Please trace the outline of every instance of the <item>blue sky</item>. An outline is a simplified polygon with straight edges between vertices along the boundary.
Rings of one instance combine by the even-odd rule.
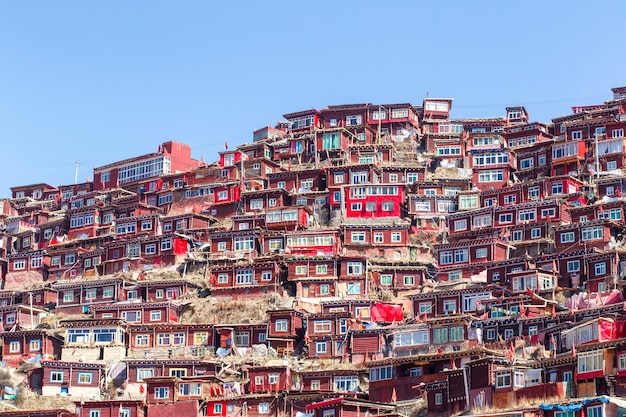
[[[281,114],[335,104],[409,102],[420,104],[425,96],[454,98],[452,117],[478,117],[501,116],[508,105],[525,105],[533,120],[546,121],[569,112],[572,105],[598,104],[611,98],[611,88],[626,85],[626,55],[617,17],[626,15],[626,1],[430,1],[215,1],[4,1],[0,4],[0,197],[10,197],[10,187],[43,182],[55,185],[74,183],[75,161],[79,161],[79,183],[92,176],[92,169],[115,161],[156,151],[161,141],[174,140],[192,145],[192,157],[213,162],[226,140],[232,147],[252,140],[252,131],[281,119]]]

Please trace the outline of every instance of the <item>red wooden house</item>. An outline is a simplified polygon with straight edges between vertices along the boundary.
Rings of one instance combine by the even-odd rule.
[[[61,354],[61,360],[68,361],[100,362],[110,360],[121,360],[126,357],[127,335],[127,325],[125,321],[121,319],[112,318],[106,319],[66,319],[59,322],[58,327],[65,329],[64,343]]]
[[[350,327],[349,336],[349,345],[343,349],[349,349],[350,353],[350,363],[363,363],[372,360],[378,360],[383,358],[387,352],[383,336],[384,329],[378,328],[366,328],[361,325],[356,326],[354,325]]]
[[[472,350],[424,354],[390,358],[366,362],[365,366],[369,369],[369,399],[374,402],[389,403],[399,402],[415,398],[425,394],[424,385],[438,382],[445,383],[448,379],[448,373],[456,367],[460,367],[461,361],[465,361],[471,358],[478,358],[485,355],[480,349],[470,349]],[[428,393],[429,403],[434,404],[434,394]],[[458,382],[459,386],[463,386],[463,382]],[[445,392],[447,385],[443,383]]]
[[[293,167],[291,170],[279,171],[267,174],[268,183],[267,188],[272,189],[278,188],[287,190],[288,192],[301,193],[312,191],[321,191],[325,189],[326,185],[324,178],[324,171],[319,168],[301,169],[298,167]]]
[[[369,257],[376,257],[399,260],[409,258],[409,246],[410,242],[408,233],[410,224],[399,221],[385,221],[389,219],[365,219],[355,222],[346,221],[341,229],[344,237],[343,244],[344,250],[344,254],[352,256],[361,254],[365,254]]]
[[[35,200],[43,200],[45,195],[47,200],[48,195],[55,195],[58,191],[57,187],[52,186],[48,184],[43,183],[34,184],[21,186],[11,187],[12,198],[17,199],[29,197]]]
[[[27,362],[36,363],[42,360],[53,360],[60,357],[62,339],[56,335],[50,334],[44,330],[19,330],[17,331],[7,331],[0,333],[2,340],[2,361],[6,363],[6,366],[13,368],[18,368],[22,363]]]
[[[293,353],[297,344],[304,339],[304,326],[303,313],[299,311],[291,309],[284,309],[282,310],[271,310],[267,311],[269,318],[267,340],[269,346],[277,350],[279,355],[284,354]]]
[[[608,248],[608,243],[611,239],[613,226],[610,220],[601,219],[580,223],[564,224],[555,228],[555,251],[560,252],[590,248],[604,249]]]
[[[262,213],[269,209],[288,206],[291,204],[291,198],[288,191],[282,188],[270,189],[262,189],[253,190],[246,190],[241,193],[241,206],[242,213]]]
[[[367,275],[369,272],[367,269],[367,259],[363,256],[352,256],[346,255],[338,258],[339,268],[337,291],[339,296],[350,298],[362,298],[369,293],[369,283],[367,280]]]
[[[497,189],[501,188],[510,181],[512,172],[515,167],[510,151],[503,149],[496,150],[488,149],[472,149],[470,152],[470,161],[469,166],[472,170],[472,181],[478,189],[483,190]]]
[[[215,352],[213,324],[175,323],[159,323],[155,324],[145,324],[141,325],[131,324],[128,329],[129,339],[129,346],[128,357],[137,359],[141,358],[154,359],[183,358],[202,358]]]
[[[281,269],[276,259],[266,259],[253,262],[242,263],[222,262],[216,263],[211,267],[210,288],[213,297],[226,297],[234,299],[245,297],[263,297],[269,292],[275,292],[279,283],[281,276]]]
[[[305,338],[308,345],[308,354],[309,358],[342,358],[348,354],[348,332],[351,314],[348,312],[329,312],[327,313],[312,314],[307,317],[306,335]]]
[[[172,141],[161,143],[157,152],[127,159],[103,166],[94,168],[93,179],[93,188],[96,190],[111,188],[115,188],[121,185],[131,184],[139,182],[144,183],[150,178],[155,178],[163,174],[168,174],[171,172],[185,172],[193,168],[200,166],[200,162],[191,158],[191,149],[189,145],[184,144]]]
[[[250,381],[248,391],[250,393],[265,393],[269,392],[276,393],[283,392],[291,390],[292,385],[291,374],[291,368],[287,365],[281,366],[252,366],[247,371],[247,376]]]
[[[286,241],[285,254],[291,254],[295,256],[317,256],[322,255],[330,256],[338,254],[339,240],[339,232],[335,229],[318,229],[312,230],[285,231],[285,237]]]
[[[33,330],[38,327],[42,320],[44,318],[49,314],[47,310],[23,304],[11,304],[13,305],[0,306],[0,324],[2,327],[3,331],[7,331],[25,329]]]
[[[209,232],[209,236],[211,244],[210,258],[215,260],[226,259],[239,259],[246,258],[250,259],[258,257],[257,244],[260,233],[258,228],[249,228],[239,227],[239,230],[218,230]],[[234,223],[240,226],[242,223]]]
[[[218,218],[226,218],[235,215],[237,212],[236,208],[240,203],[242,187],[240,182],[223,182],[212,188],[214,200],[213,204],[206,208],[203,212]]]
[[[390,290],[395,294],[399,294],[405,292],[409,292],[423,285],[427,267],[418,261],[403,262],[399,264],[390,258],[385,261],[378,261],[371,263],[372,277],[374,286]]]
[[[386,405],[372,402],[356,398],[348,398],[342,397],[333,398],[307,404],[305,407],[306,412],[313,417],[357,416],[364,412],[370,415],[376,413],[391,416],[396,416],[393,405]]]
[[[100,399],[93,401],[83,399],[80,401],[75,401],[78,416],[119,417],[146,417],[144,400],[120,399],[114,399],[104,400]]]
[[[290,206],[292,207],[268,208],[265,213],[265,225],[267,229],[273,230],[277,229],[284,230],[292,230],[305,229],[309,227],[309,223],[312,221],[311,217],[312,213],[311,209],[305,206]]]
[[[174,304],[170,301],[163,301],[161,302],[113,303],[104,305],[92,306],[89,308],[92,313],[94,318],[122,318],[129,323],[138,324],[178,323],[180,316],[180,305]]]
[[[42,373],[32,373],[29,384],[36,389],[40,387],[42,396],[67,395],[76,398],[100,398],[101,390],[105,377],[104,364],[100,364],[85,362],[41,361]]]
[[[106,305],[121,300],[121,292],[122,280],[118,279],[103,279],[101,280],[95,280],[65,283],[54,283],[52,287],[57,292],[56,305],[55,310],[70,313],[84,313],[88,312],[88,307],[102,304]]]
[[[339,268],[336,257],[331,256],[320,255],[318,256],[290,256],[283,258],[287,266],[287,280],[290,285],[293,294],[297,297],[311,298],[328,297],[334,297],[338,295],[338,278]]]
[[[26,283],[42,283],[48,276],[44,264],[44,258],[45,252],[42,250],[36,250],[6,255],[7,263],[6,274],[4,278],[5,283],[4,288],[9,289],[19,289]]]
[[[352,184],[344,188],[344,196],[345,202],[343,209],[347,218],[368,218],[391,217],[401,217],[401,213],[404,202],[404,188],[397,185],[388,185],[361,183],[363,184]]]
[[[241,356],[250,355],[252,345],[257,344],[265,344],[267,339],[268,323],[257,323],[255,324],[214,324],[215,332],[214,340],[216,348],[216,354],[221,355],[228,354],[232,348],[237,350]]]
[[[451,281],[461,278],[469,278],[473,269],[468,267],[475,265],[479,266],[484,264],[488,261],[495,261],[508,259],[510,245],[503,241],[497,237],[486,237],[479,240],[472,240],[443,244],[436,244],[435,247],[438,265],[440,269],[439,275],[439,279]]]

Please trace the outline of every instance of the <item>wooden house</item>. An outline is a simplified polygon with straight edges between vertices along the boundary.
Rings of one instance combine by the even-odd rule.
[[[41,387],[41,395],[48,396],[65,395],[76,398],[84,397],[89,399],[94,398],[100,398],[101,390],[103,386],[105,376],[104,369],[105,365],[96,363],[86,362],[48,361],[41,361],[43,375],[36,373],[32,374],[30,383],[34,388]],[[38,378],[41,378],[39,384]]]
[[[147,415],[145,411],[144,402],[141,400],[132,399],[88,400],[84,399],[80,401],[75,401],[78,416],[116,417],[144,417]]]
[[[64,283],[57,282],[52,285],[57,294],[56,305],[55,310],[72,314],[79,313],[87,313],[89,310],[89,306],[104,305],[117,302],[122,299],[121,289],[123,284],[122,280],[118,279],[103,279],[99,280],[79,281],[74,282]]]
[[[311,358],[342,358],[348,354],[349,341],[348,336],[351,314],[348,312],[329,312],[329,313],[310,314],[306,319],[306,334],[305,339],[308,345],[308,356]]]
[[[25,362],[36,363],[42,360],[52,360],[60,358],[62,339],[55,335],[49,333],[44,330],[19,330],[15,331],[5,331],[0,334],[2,341],[2,360],[8,367],[17,368]]]
[[[288,391],[292,388],[291,373],[291,368],[286,364],[282,366],[251,366],[247,371],[247,376],[250,382],[248,392],[251,393],[264,393],[268,392],[277,393]]]
[[[370,258],[376,257],[395,260],[408,259],[410,255],[409,223],[400,221],[387,221],[390,219],[359,219],[353,222],[349,221],[344,222],[341,228],[343,236],[343,246],[345,255],[357,255],[365,253]]]
[[[275,348],[279,355],[293,353],[296,347],[304,338],[304,333],[305,329],[304,324],[303,313],[297,310],[291,309],[282,309],[280,310],[269,310],[267,313],[269,316],[267,339],[268,346]]]
[[[92,312],[94,319],[123,318],[128,324],[152,324],[175,323],[179,322],[181,306],[177,304],[173,304],[170,300],[160,302],[121,302],[102,305],[92,306],[88,309]]]
[[[296,296],[305,298],[314,297],[336,297],[338,293],[338,282],[339,266],[336,258],[332,256],[323,256],[290,256],[283,258],[287,266],[287,289]]]
[[[128,357],[136,359],[145,358],[149,359],[194,358],[202,358],[215,352],[213,324],[173,323],[155,323],[138,325],[132,324],[128,326],[129,345]]]
[[[23,304],[11,304],[4,306],[0,306],[0,321],[3,331],[7,331],[23,329],[33,330],[37,328],[44,318],[49,314],[47,310]]]
[[[571,250],[592,248],[603,249],[608,248],[608,243],[611,239],[614,226],[610,220],[601,219],[580,223],[564,224],[555,228],[554,246],[557,252],[571,251]]]
[[[110,360],[121,360],[125,358],[126,354],[127,337],[126,333],[127,323],[122,319],[111,318],[107,319],[67,319],[59,321],[59,327],[64,328],[65,332],[64,343],[61,354],[61,360],[66,361],[80,361],[98,363]]]

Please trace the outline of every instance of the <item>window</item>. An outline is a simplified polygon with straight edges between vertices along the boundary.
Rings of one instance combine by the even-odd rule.
[[[357,295],[361,294],[361,283],[359,282],[348,282],[347,293],[348,294],[353,295]]]
[[[603,238],[603,227],[601,226],[593,226],[595,227],[591,227],[583,228],[581,233],[582,241],[599,240]]]
[[[407,286],[411,286],[415,285],[415,277],[413,276],[404,276],[404,285]]]
[[[253,210],[258,210],[263,209],[263,199],[252,199],[254,200],[250,200],[250,209]]]
[[[391,242],[397,243],[401,242],[401,233],[399,232],[392,232],[391,235]]]
[[[439,328],[433,328],[433,342],[436,344],[447,343],[448,339],[448,331],[447,327],[443,327]]]
[[[324,133],[322,137],[322,149],[325,150],[339,149],[341,146],[341,137],[340,133],[334,132],[336,133]]]
[[[534,228],[532,229],[531,230],[531,239],[539,239],[541,236],[541,229],[539,228]]]
[[[435,393],[435,405],[442,405],[443,403],[443,394],[438,392],[439,393]]]
[[[244,347],[249,346],[250,340],[250,333],[248,332],[235,332],[235,345],[238,346]]]
[[[63,382],[64,378],[63,372],[61,371],[51,371],[50,374],[50,381],[53,382]]]
[[[467,230],[467,220],[465,219],[461,219],[463,220],[456,220],[454,223],[454,230],[456,231],[460,231]]]
[[[90,372],[79,372],[78,375],[78,384],[91,384],[92,382],[92,373]]]
[[[236,271],[236,283],[237,285],[241,285],[252,284],[253,280],[253,270],[251,269],[241,269]]]
[[[316,342],[315,345],[315,353],[328,353],[327,350],[327,342]]]
[[[40,351],[41,349],[41,340],[39,339],[34,339],[30,341],[29,346],[29,350],[32,352]]]
[[[507,371],[502,371],[496,372],[496,388],[500,388],[509,387],[511,386],[511,373],[508,369]]]
[[[468,262],[469,258],[468,256],[469,252],[468,249],[462,249],[458,250],[454,250],[454,262],[457,263]]]
[[[329,295],[330,293],[330,288],[329,284],[320,284],[319,289],[319,295]]]
[[[587,409],[587,417],[603,417],[603,406],[601,405],[597,405],[595,406],[588,406]]]
[[[380,277],[380,285],[387,286],[393,285],[392,284],[392,275],[390,274],[381,274]]]
[[[381,206],[382,210],[387,212],[395,210],[394,209],[394,202],[384,201]]]
[[[606,165],[606,169],[609,171],[618,169],[617,168],[617,162],[615,161],[607,161]]]
[[[358,387],[358,376],[334,376],[334,387],[335,391],[340,392],[352,391],[356,391]]]
[[[512,338],[514,334],[513,329],[505,329],[503,335],[505,340],[508,340]]]
[[[612,138],[620,138],[624,136],[624,129],[613,129],[612,132]],[[590,415],[589,417],[591,417]]]
[[[269,414],[270,410],[270,404],[267,402],[263,402],[258,404],[258,413],[261,414]]]
[[[529,209],[531,210],[520,210],[518,214],[519,222],[530,222],[535,220],[536,214],[534,209]]]
[[[499,217],[499,223],[505,224],[508,223],[512,223],[513,219],[513,217],[512,213],[507,213],[503,214],[500,214]]]
[[[452,264],[453,262],[453,255],[452,257],[453,252],[451,251],[443,251],[445,252],[440,252],[439,257],[439,263],[442,265]]]
[[[595,264],[594,267],[595,276],[599,276],[607,274],[606,273],[606,262],[599,262]]]
[[[363,266],[362,262],[348,262],[347,265],[347,275],[352,276],[357,276],[362,275],[363,271]]]
[[[462,326],[451,326],[450,329],[450,336],[449,338],[450,342],[454,342],[463,341],[465,337],[464,336],[464,327]]]
[[[565,232],[560,234],[560,242],[563,243],[573,243],[575,240],[575,233],[573,232]]]
[[[443,305],[443,310],[445,314],[452,313],[454,314],[456,311],[456,300],[444,300]]]
[[[477,249],[476,250],[476,258],[486,258],[488,254],[488,249],[486,248],[479,248]]]
[[[361,125],[362,123],[362,116],[360,115],[352,115],[346,117],[346,125],[349,126],[354,126]]]
[[[578,373],[592,372],[602,370],[604,363],[603,351],[596,351],[592,352],[584,352],[578,354]]]
[[[89,410],[89,417],[101,417],[101,413],[100,410]]]
[[[503,181],[504,176],[503,172],[505,171],[501,170],[492,170],[490,171],[483,171],[479,172],[479,176],[478,181],[482,183],[489,182],[499,182]]]
[[[580,271],[580,262],[579,260],[576,260],[572,261],[568,261],[567,264],[567,272],[576,272]]]
[[[351,241],[354,243],[366,243],[366,239],[365,232],[357,232],[353,231],[351,235],[352,236]]]
[[[26,265],[26,261],[23,259],[19,260],[15,260],[13,263],[13,269],[17,270],[21,270],[25,269]]]
[[[164,399],[169,398],[169,387],[156,387],[154,393],[154,397],[158,399]]]
[[[13,353],[17,353],[20,352],[20,342],[18,341],[11,341],[9,344],[9,352]]]
[[[152,311],[150,314],[150,320],[153,321],[160,321],[161,319],[161,311]]]
[[[287,332],[288,330],[288,319],[279,319],[275,321],[275,331],[278,332]]]

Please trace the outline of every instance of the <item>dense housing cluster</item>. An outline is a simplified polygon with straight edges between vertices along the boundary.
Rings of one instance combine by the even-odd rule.
[[[578,107],[549,123],[531,122],[525,107],[508,107],[503,117],[451,119],[452,99],[426,98],[420,106],[407,103],[338,105],[286,114],[282,123],[254,131],[253,142],[222,151],[214,164],[192,159],[190,146],[171,141],[160,145],[157,152],[94,168],[92,181],[56,187],[45,183],[12,187],[12,197],[0,201],[0,260],[3,288],[0,292],[2,362],[26,373],[18,391],[73,400],[71,409],[12,411],[8,415],[123,417],[179,415],[222,417],[339,417],[473,414],[560,417],[617,415],[626,387],[626,316],[623,311],[624,249],[626,87],[613,89],[613,98],[600,105]]]

